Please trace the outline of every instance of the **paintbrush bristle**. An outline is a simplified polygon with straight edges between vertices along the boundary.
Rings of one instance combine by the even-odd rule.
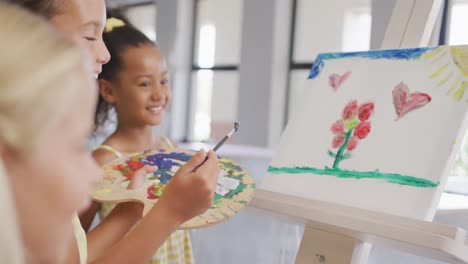
[[[240,124],[237,122],[235,122],[234,125],[235,132],[237,132],[239,128]]]

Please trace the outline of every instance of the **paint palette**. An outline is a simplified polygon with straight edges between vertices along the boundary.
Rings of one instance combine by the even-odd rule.
[[[93,191],[92,198],[100,202],[111,202],[116,203],[128,201],[138,201],[144,204],[144,215],[148,212],[157,201],[164,191],[165,186],[175,174],[179,168],[187,162],[195,152],[181,149],[174,149],[170,151],[156,150],[152,150],[118,159],[102,167],[104,174],[103,180]],[[215,192],[213,205],[204,213],[184,223],[180,228],[184,229],[199,228],[214,224],[225,220],[231,217],[244,207],[251,199],[255,186],[254,181],[247,171],[232,160],[225,158],[220,158],[219,162],[221,170]],[[136,171],[145,165],[150,165],[157,166],[158,170],[154,173],[147,175],[145,183],[143,187],[136,190],[127,190],[127,186]]]

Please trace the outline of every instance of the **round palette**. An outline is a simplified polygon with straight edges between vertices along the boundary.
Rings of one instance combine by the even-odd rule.
[[[138,201],[144,204],[144,214],[146,214],[157,201],[164,191],[164,187],[181,166],[187,162],[195,152],[181,149],[176,149],[170,151],[156,150],[152,150],[118,159],[102,167],[104,172],[103,181],[97,185],[92,194],[93,199],[102,202],[113,202]],[[219,158],[219,162],[221,170],[218,180],[213,204],[206,212],[184,223],[181,227],[183,229],[199,228],[214,224],[225,220],[231,217],[244,207],[251,199],[255,186],[254,181],[247,171],[232,160],[225,158]],[[147,164],[157,166],[158,170],[154,173],[147,175],[144,187],[134,190],[127,190],[127,186],[135,171]]]

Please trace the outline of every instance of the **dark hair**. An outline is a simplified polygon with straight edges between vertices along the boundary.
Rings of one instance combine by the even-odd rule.
[[[102,72],[100,73],[98,78],[110,81],[115,81],[124,63],[121,56],[125,49],[132,47],[138,47],[144,45],[157,45],[140,31],[133,26],[119,11],[109,11],[107,14],[108,20],[114,18],[123,21],[125,25],[117,26],[103,33],[103,38],[104,42],[108,49],[111,55],[110,61],[102,67]],[[112,107],[109,103],[108,104],[100,94],[99,96],[98,103],[96,108],[94,124],[95,126],[95,131],[107,121],[109,116],[109,112]]]
[[[8,2],[19,5],[19,6],[24,8],[38,15],[45,17],[46,19],[50,19],[59,13],[62,6],[63,1],[53,0],[8,0]]]

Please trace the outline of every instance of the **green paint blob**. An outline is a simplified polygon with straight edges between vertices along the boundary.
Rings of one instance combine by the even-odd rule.
[[[279,168],[270,166],[268,169],[268,172],[274,174],[296,174],[309,173],[313,174],[320,175],[334,176],[340,178],[350,178],[361,179],[365,178],[372,179],[380,179],[388,181],[386,182],[402,185],[425,188],[434,188],[438,186],[439,182],[436,183],[426,179],[394,173],[383,173],[378,170],[365,172],[338,169],[325,167],[325,169],[320,169],[309,167],[281,167]]]
[[[211,207],[212,208],[217,208],[221,207],[224,203],[222,197],[223,199],[223,197],[215,193],[215,195],[213,203]]]
[[[351,130],[355,128],[359,123],[359,120],[355,116],[351,118],[344,121],[346,129]]]

